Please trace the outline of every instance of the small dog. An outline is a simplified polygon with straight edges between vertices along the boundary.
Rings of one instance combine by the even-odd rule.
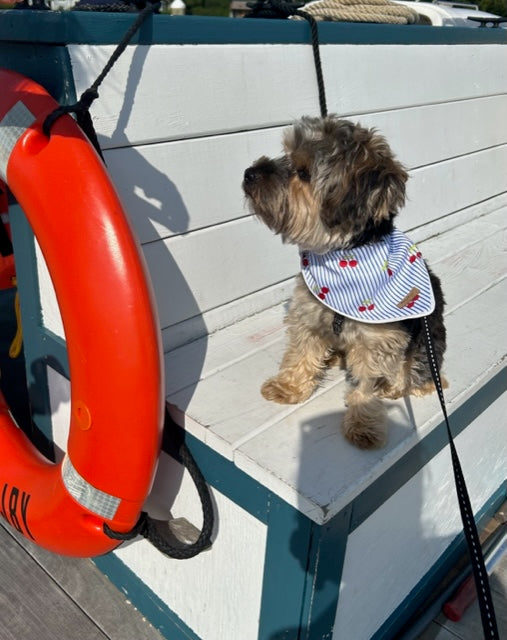
[[[282,403],[301,403],[311,395],[327,367],[339,363],[345,368],[349,386],[342,428],[346,439],[360,448],[376,448],[384,445],[387,438],[387,416],[381,398],[398,398],[409,394],[423,396],[434,391],[425,344],[421,318],[426,315],[433,342],[437,367],[441,367],[446,344],[446,333],[443,321],[444,300],[439,279],[429,270],[416,246],[394,227],[393,219],[405,202],[406,171],[396,159],[385,139],[375,131],[334,116],[323,118],[304,117],[284,134],[285,155],[275,159],[262,157],[244,172],[243,189],[254,213],[285,242],[299,245],[302,273],[298,277],[286,320],[289,343],[278,374],[264,383],[260,392],[267,399]]]

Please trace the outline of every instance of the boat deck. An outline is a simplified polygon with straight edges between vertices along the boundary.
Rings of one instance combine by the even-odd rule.
[[[37,547],[6,525],[0,522],[0,618],[2,622],[1,640],[162,640],[162,637],[128,601],[128,596],[118,591],[90,560],[59,556]]]
[[[129,602],[128,596],[118,591],[90,560],[57,556],[37,547],[10,528],[0,523],[0,615],[2,622],[1,640],[163,640],[161,636]],[[453,623],[440,614],[419,638],[423,640],[478,640],[482,635],[479,611],[476,601],[465,613],[460,622]],[[491,579],[491,583],[499,628],[500,638],[507,638],[507,553],[495,567]],[[233,640],[224,633],[224,640]]]

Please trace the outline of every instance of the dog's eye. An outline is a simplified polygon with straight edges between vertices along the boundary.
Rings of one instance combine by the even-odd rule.
[[[305,168],[301,168],[296,170],[297,176],[298,174],[299,179],[305,182],[309,182],[311,178],[309,171]]]

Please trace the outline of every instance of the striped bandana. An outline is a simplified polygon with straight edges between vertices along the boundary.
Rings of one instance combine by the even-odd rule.
[[[336,250],[321,255],[308,251],[301,251],[302,274],[311,293],[332,310],[346,317],[369,323],[384,323],[425,316],[431,313],[436,307],[429,274],[421,254],[416,245],[399,230],[395,229],[378,242],[349,250],[340,251]]]

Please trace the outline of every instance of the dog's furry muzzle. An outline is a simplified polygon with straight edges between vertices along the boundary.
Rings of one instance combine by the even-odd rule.
[[[282,230],[284,217],[287,210],[287,187],[291,174],[289,161],[285,156],[275,159],[271,159],[264,156],[244,171],[243,189],[246,195],[250,200],[254,213],[262,219],[267,226],[277,233]]]

